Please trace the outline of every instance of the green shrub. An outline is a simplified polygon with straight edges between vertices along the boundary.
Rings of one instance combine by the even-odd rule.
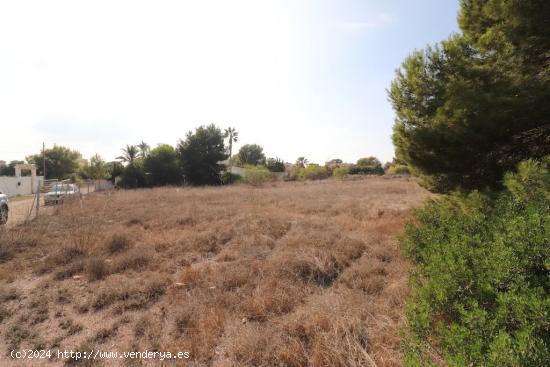
[[[137,163],[128,164],[124,169],[120,177],[119,186],[125,188],[133,188],[144,187],[146,182],[146,178],[144,170],[142,165]]]
[[[285,163],[284,161],[278,158],[268,158],[266,164],[267,169],[272,172],[285,172],[286,168]]]
[[[547,158],[542,164],[530,161],[519,164],[518,172],[506,174],[504,191],[487,195],[475,191],[467,196],[454,195],[433,201],[415,213],[415,222],[408,224],[401,242],[407,256],[415,265],[410,282],[412,290],[406,313],[410,330],[405,357],[405,365],[429,365],[434,348],[439,351],[449,366],[543,366],[550,360],[550,303],[549,290],[550,262],[550,177]]]
[[[384,170],[380,161],[375,157],[369,157],[365,158],[358,159],[357,164],[350,166],[349,168],[349,174],[356,175],[380,175],[384,174]]]
[[[249,184],[256,186],[261,185],[265,183],[273,180],[273,174],[264,166],[256,166],[248,165],[244,167],[244,176],[243,181]]]
[[[347,174],[349,173],[349,168],[345,166],[340,166],[342,167],[338,167],[333,170],[333,176],[337,178],[342,178]]]
[[[349,174],[354,175],[381,175],[385,172],[381,166],[364,166],[354,165],[349,168]]]
[[[390,166],[387,171],[388,174],[399,174],[401,175],[406,174],[410,174],[410,172],[409,168],[405,165],[396,164],[394,165],[390,165]]]
[[[229,172],[223,172],[221,175],[221,181],[223,185],[233,184],[238,182],[242,179],[241,175]]]
[[[328,170],[324,167],[320,166],[316,164],[309,164],[306,168],[302,168],[298,171],[298,175],[299,179],[306,180],[316,180],[325,179],[329,177]]]

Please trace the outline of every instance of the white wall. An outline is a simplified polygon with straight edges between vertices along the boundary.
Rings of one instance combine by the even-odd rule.
[[[245,175],[245,170],[243,168],[236,166],[231,166],[230,165],[229,170],[231,173],[240,175],[244,177]]]
[[[12,176],[0,176],[0,192],[8,195],[9,197],[19,195],[29,195],[33,193],[33,191],[31,188],[31,176],[14,177]],[[42,184],[43,182],[43,176],[36,176],[36,181],[35,186],[39,179]]]

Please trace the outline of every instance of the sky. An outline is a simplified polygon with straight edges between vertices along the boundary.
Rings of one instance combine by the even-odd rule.
[[[145,141],[153,147],[161,143],[174,145],[190,131],[201,125],[214,123],[222,128],[235,127],[240,135],[234,151],[244,144],[260,144],[268,157],[279,157],[292,163],[301,155],[318,164],[337,157],[351,163],[361,157],[376,156],[384,163],[394,156],[391,135],[395,115],[387,98],[387,89],[403,59],[413,51],[442,40],[458,30],[456,20],[459,0],[218,0],[140,1],[136,0],[0,1],[0,160],[15,160],[40,151],[43,141],[48,148],[56,144],[79,150],[86,159],[98,152],[106,161],[115,159],[125,145]]]

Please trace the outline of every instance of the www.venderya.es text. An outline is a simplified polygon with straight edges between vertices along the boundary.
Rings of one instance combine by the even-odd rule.
[[[22,349],[20,350],[13,350],[9,353],[12,359],[47,359],[82,360],[117,359],[125,359],[164,360],[187,359],[190,357],[190,353],[186,351],[180,351],[176,352],[164,351],[114,351],[95,350],[93,349],[85,351],[73,350],[43,350]]]

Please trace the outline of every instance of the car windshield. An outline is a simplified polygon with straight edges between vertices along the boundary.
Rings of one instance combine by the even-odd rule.
[[[59,184],[61,185],[56,185],[52,187],[51,192],[69,191],[73,190],[73,185],[66,185],[68,184],[63,185]]]

